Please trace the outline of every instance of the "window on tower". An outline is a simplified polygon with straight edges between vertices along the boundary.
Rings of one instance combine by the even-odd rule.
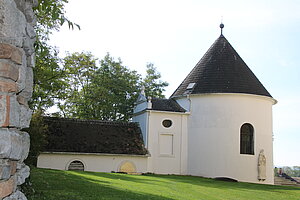
[[[240,131],[240,154],[245,154],[254,155],[254,129],[252,125],[248,123],[246,123],[242,125]]]

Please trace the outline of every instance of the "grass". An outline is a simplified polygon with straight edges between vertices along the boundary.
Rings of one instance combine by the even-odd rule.
[[[245,183],[227,182],[219,181],[211,179],[188,176],[162,175],[131,175],[111,173],[80,172],[70,171],[63,171],[33,168],[30,177],[33,187],[36,191],[34,195],[28,197],[29,200],[99,200],[104,199],[121,200],[149,200],[169,200],[173,199],[184,200],[264,200],[300,200],[300,188],[294,187],[265,185]]]

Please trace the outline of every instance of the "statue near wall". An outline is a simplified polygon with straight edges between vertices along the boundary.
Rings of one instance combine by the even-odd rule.
[[[266,158],[264,154],[264,150],[262,149],[259,154],[258,159],[258,180],[260,181],[264,181],[266,178]]]

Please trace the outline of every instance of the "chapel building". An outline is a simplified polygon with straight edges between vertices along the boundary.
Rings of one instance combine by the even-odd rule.
[[[128,145],[133,151],[126,154],[126,145],[119,139],[120,144],[114,146],[116,153],[111,150],[95,150],[101,134],[105,136],[104,130],[100,135],[96,131],[91,141],[89,150],[69,150],[53,148],[39,156],[38,167],[61,169],[67,169],[72,162],[81,162],[86,171],[122,171],[142,173],[148,172],[160,174],[174,174],[200,176],[214,178],[227,178],[244,182],[274,184],[273,163],[273,141],[272,118],[272,106],[277,102],[265,88],[227,40],[221,32],[221,34],[174,92],[169,99],[154,99],[145,96],[144,92],[140,94],[135,106],[133,119],[129,128],[123,123],[126,140],[131,138],[128,132],[133,131],[135,140]],[[108,128],[119,134],[114,134],[115,138],[122,137],[122,131],[117,131],[113,128]],[[98,126],[97,130],[101,130],[105,123],[93,122]],[[113,140],[110,133],[105,140]],[[109,126],[118,127],[115,123]],[[90,122],[79,122],[85,124]],[[133,147],[138,144],[138,148]]]

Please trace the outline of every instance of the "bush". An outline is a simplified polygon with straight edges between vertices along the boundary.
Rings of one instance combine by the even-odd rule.
[[[44,122],[43,116],[43,112],[41,111],[36,111],[32,116],[31,122],[29,128],[25,130],[29,133],[30,137],[30,149],[28,157],[25,161],[26,164],[36,166],[37,162],[37,158],[39,155],[41,151],[43,151],[47,143],[47,139],[48,127]]]

